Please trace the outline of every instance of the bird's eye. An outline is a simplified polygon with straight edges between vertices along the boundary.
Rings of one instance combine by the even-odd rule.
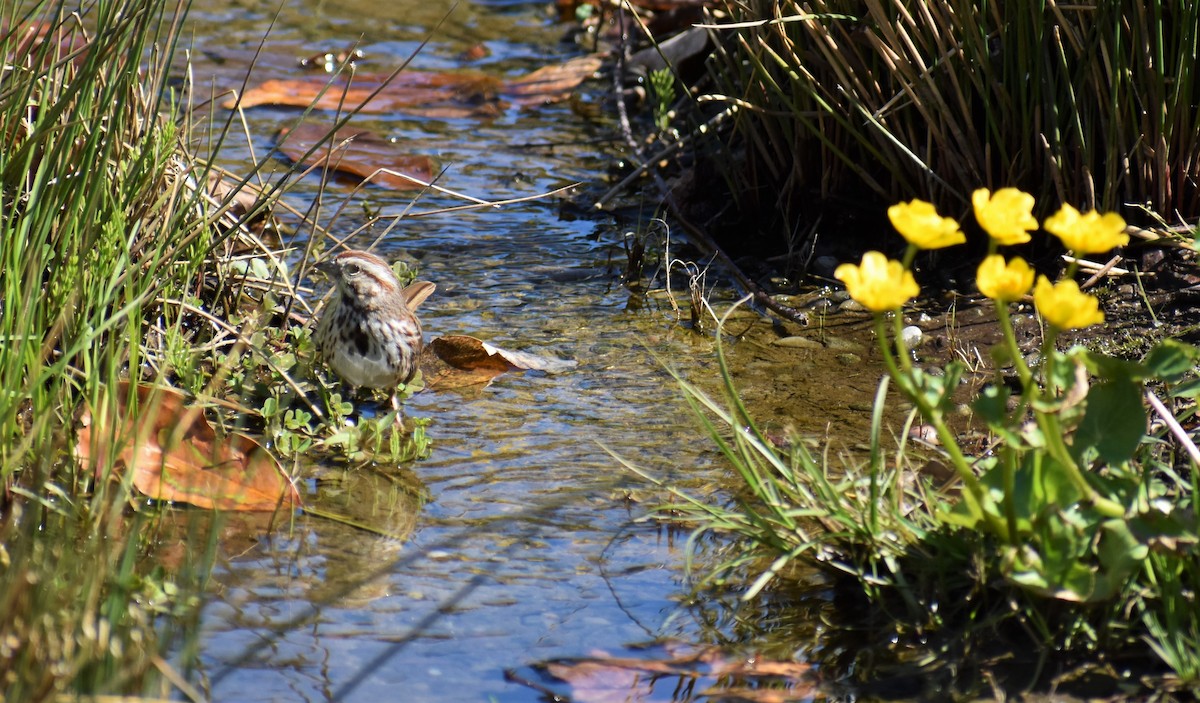
[[[352,263],[345,266],[345,272],[347,276],[357,276],[361,271],[361,267],[357,264]]]

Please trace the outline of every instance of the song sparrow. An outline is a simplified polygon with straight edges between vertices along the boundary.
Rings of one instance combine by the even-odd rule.
[[[337,375],[352,386],[391,390],[413,377],[423,345],[422,328],[413,310],[436,289],[433,283],[420,280],[402,289],[388,262],[369,252],[348,250],[320,264],[316,268],[327,273],[337,286],[334,295],[321,315],[315,331],[315,341],[324,359]]]

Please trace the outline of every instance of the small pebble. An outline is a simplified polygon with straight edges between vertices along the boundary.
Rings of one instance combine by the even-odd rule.
[[[912,348],[919,345],[923,337],[923,331],[915,325],[909,325],[901,330],[900,335],[903,342],[907,347]]]
[[[847,352],[847,353],[838,354],[836,358],[838,362],[846,366],[854,366],[862,363],[862,358],[856,354]]]
[[[809,337],[799,336],[790,336],[774,339],[771,343],[776,346],[803,349],[820,349],[824,346],[818,341]]]
[[[862,312],[866,311],[866,307],[851,298],[842,302],[839,306],[839,310],[846,312]]]

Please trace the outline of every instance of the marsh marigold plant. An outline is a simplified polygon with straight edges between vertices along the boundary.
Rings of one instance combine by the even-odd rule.
[[[1104,313],[1099,310],[1099,301],[1093,296],[1081,292],[1078,285],[1073,280],[1063,280],[1054,285],[1044,276],[1040,276],[1033,294],[1035,306],[1042,317],[1055,327],[1061,330],[1077,329],[1103,323],[1105,319]]]
[[[875,314],[876,329],[889,375],[935,431],[964,487],[962,507],[955,519],[980,526],[1009,544],[1019,544],[1022,530],[1011,496],[986,488],[971,461],[964,456],[943,414],[957,385],[917,368],[903,342],[901,307],[920,292],[909,267],[918,249],[938,249],[966,241],[958,222],[939,215],[933,205],[920,199],[894,205],[888,211],[890,221],[909,244],[903,261],[888,260],[881,252],[867,252],[859,265],[843,264],[834,275],[845,284],[850,296]],[[1096,298],[1081,291],[1073,279],[1078,263],[1071,263],[1061,281],[1055,284],[1042,275],[1034,285],[1035,273],[1025,260],[996,254],[996,247],[1025,243],[1039,224],[1033,214],[1034,201],[1031,195],[1011,187],[993,192],[982,188],[973,193],[972,202],[975,218],[990,237],[989,254],[978,267],[976,281],[980,292],[996,303],[998,323],[1004,335],[1005,355],[1024,388],[1025,408],[1034,407],[1030,401],[1041,393],[1052,399],[1058,390],[1045,390],[1041,386],[1055,364],[1066,363],[1055,347],[1058,332],[1100,324],[1105,320]],[[1124,222],[1117,214],[1081,213],[1067,205],[1045,222],[1045,228],[1076,253],[1099,253],[1125,243]],[[1122,506],[1100,494],[1066,447],[1057,415],[1039,410],[1038,423],[1046,437],[1046,447],[1066,479],[1084,500],[1110,519],[1124,514]],[[1007,307],[1027,294],[1032,286],[1035,309],[1049,323],[1038,367],[1030,369],[1015,338]],[[996,432],[1013,434],[1009,422],[1025,422],[1002,412],[989,420]],[[1012,485],[1017,462],[1013,453],[1002,467],[1004,485]],[[1007,405],[990,398],[977,408],[982,415]],[[962,372],[953,362],[945,370],[944,379],[958,379]]]
[[[843,264],[837,268],[834,275],[845,284],[852,298],[873,312],[883,312],[899,308],[919,293],[919,287],[912,274],[901,262],[887,259],[885,255],[876,251],[870,251],[863,255],[860,265]]]
[[[1044,226],[1047,231],[1061,240],[1064,246],[1077,255],[1104,253],[1128,243],[1129,237],[1125,232],[1126,224],[1122,217],[1115,213],[1099,213],[1093,210],[1082,214],[1072,206],[1064,204],[1057,213],[1046,219]]]
[[[1016,301],[1026,294],[1033,285],[1035,272],[1021,257],[1007,261],[1000,254],[994,254],[985,258],[978,268],[976,280],[979,291],[989,298],[1004,303]]]
[[[987,189],[977,189],[972,196],[973,211],[977,222],[997,244],[1008,246],[1029,242],[1031,238],[1030,231],[1038,229],[1038,223],[1032,212],[1035,202],[1033,196],[1015,188],[1004,188],[993,193]]]
[[[938,249],[964,243],[966,239],[956,220],[940,216],[933,204],[922,200],[913,200],[906,203],[901,203],[891,206],[888,210],[889,219],[898,232],[911,244],[921,249]]]

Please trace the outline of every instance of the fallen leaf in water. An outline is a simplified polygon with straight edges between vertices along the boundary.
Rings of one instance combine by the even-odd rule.
[[[369,131],[345,126],[330,137],[328,127],[307,123],[303,123],[293,128],[280,130],[277,149],[294,162],[301,163],[306,167],[315,165],[346,174],[350,174],[370,183],[395,190],[410,190],[424,188],[434,177],[434,163],[430,157],[403,154],[398,145]]]
[[[360,74],[349,77],[310,76],[293,79],[272,79],[250,88],[240,97],[227,98],[222,104],[227,109],[238,107],[247,108],[260,105],[277,105],[349,112],[354,110],[372,114],[397,112],[426,117],[451,118],[499,115],[501,107],[497,98],[502,83],[497,79],[480,73],[440,73],[405,71],[388,80],[388,76]]]
[[[549,663],[544,667],[547,674],[570,684],[570,700],[582,703],[631,703],[648,700],[653,694],[646,672],[619,666],[611,666],[602,662],[592,661],[580,661],[571,663]]]
[[[570,685],[570,699],[579,703],[609,703],[658,700],[662,691],[694,691],[697,698],[671,700],[698,700],[702,696],[714,701],[732,698],[760,703],[780,703],[810,699],[815,690],[810,677],[811,665],[801,662],[765,660],[759,657],[745,658],[715,647],[694,647],[668,643],[660,657],[615,657],[602,653],[586,658],[556,660],[535,665],[546,674]]]
[[[287,516],[264,512],[216,512],[195,510],[161,511],[150,519],[154,520],[153,542],[146,545],[147,555],[156,564],[172,572],[185,567],[196,558],[196,545],[219,544],[224,554],[247,554],[261,544],[263,536],[288,527]],[[109,539],[119,539],[128,533],[119,530],[137,529],[144,524],[131,511],[120,524],[108,523]]]
[[[512,371],[538,370],[550,373],[558,373],[576,367],[576,361],[547,358],[523,352],[516,352],[498,348],[476,338],[464,335],[448,335],[433,339],[422,356],[421,365],[426,386],[430,388],[455,388],[485,383],[504,373]]]
[[[202,408],[189,404],[183,395],[171,389],[137,385],[137,410],[127,408],[129,393],[128,382],[123,382],[117,386],[117,417],[107,416],[107,404],[84,410],[75,452],[80,461],[93,463],[97,477],[114,476],[123,471],[132,471],[132,483],[138,491],[155,500],[184,502],[203,508],[240,511],[271,511],[283,506],[300,505],[299,494],[276,460],[251,438],[237,434],[218,436],[204,416]],[[110,457],[116,457],[113,466],[106,465]],[[115,453],[108,443],[115,440]]]
[[[580,84],[594,75],[602,66],[602,58],[596,54],[571,59],[562,64],[548,65],[533,71],[525,76],[509,81],[505,89],[505,94],[511,97],[519,105],[526,106],[551,103],[566,100]]]

